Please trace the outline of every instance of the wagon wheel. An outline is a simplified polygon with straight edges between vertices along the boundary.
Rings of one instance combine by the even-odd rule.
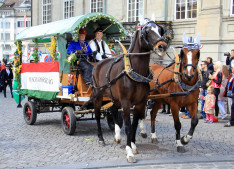
[[[62,111],[61,120],[62,127],[65,134],[69,135],[73,135],[76,129],[76,118],[74,114],[74,109],[70,107],[64,107]]]
[[[37,114],[36,108],[34,103],[30,101],[29,101],[24,104],[23,113],[24,118],[25,122],[29,125],[32,125],[36,122]]]
[[[108,125],[110,129],[110,130],[114,131],[115,129],[115,123],[114,123],[112,114],[110,113],[111,114],[107,115],[107,119]],[[118,112],[117,122],[120,128],[122,128],[123,124],[123,122],[122,113],[120,112]]]

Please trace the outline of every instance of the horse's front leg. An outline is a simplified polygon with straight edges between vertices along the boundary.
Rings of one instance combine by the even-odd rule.
[[[136,133],[138,125],[139,119],[142,119],[141,122],[145,119],[145,109],[146,101],[144,102],[140,103],[142,104],[135,105],[134,110],[133,116],[132,129],[133,131],[131,143],[132,149],[134,154],[137,154],[138,153],[136,145]],[[144,128],[145,130],[145,125]],[[140,125],[142,125],[141,123]],[[143,124],[144,126],[144,123]]]
[[[189,131],[188,134],[187,134],[181,138],[181,143],[184,145],[188,144],[188,143],[192,137],[195,129],[198,123],[197,112],[197,104],[196,102],[186,107],[190,113],[191,117],[192,117],[191,120],[191,126]]]
[[[127,142],[126,149],[127,157],[127,161],[131,163],[135,163],[136,161],[136,159],[133,153],[131,145],[132,135],[133,135],[131,122],[130,115],[130,105],[127,101],[123,101],[122,104],[123,110],[122,114],[124,119],[125,128],[125,132],[127,136]]]
[[[156,101],[155,102],[153,108],[150,113],[151,115],[151,142],[154,143],[158,143],[158,141],[155,129],[155,122],[158,110],[160,107],[161,103],[160,103]]]
[[[175,142],[177,147],[177,151],[181,153],[184,153],[185,151],[183,144],[181,143],[180,136],[181,124],[179,118],[179,108],[177,104],[178,103],[174,103],[172,104],[171,105],[171,109],[174,121],[174,125],[176,132],[176,138]]]
[[[98,97],[94,100],[94,102],[95,118],[97,123],[98,131],[98,135],[99,141],[98,139],[99,144],[104,146],[105,144],[102,132],[101,123],[100,124],[101,111],[100,111],[102,103],[102,96],[100,96]]]

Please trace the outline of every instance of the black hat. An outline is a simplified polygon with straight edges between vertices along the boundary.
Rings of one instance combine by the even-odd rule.
[[[99,32],[103,32],[103,29],[99,27],[100,28],[97,28],[94,32],[94,33]]]

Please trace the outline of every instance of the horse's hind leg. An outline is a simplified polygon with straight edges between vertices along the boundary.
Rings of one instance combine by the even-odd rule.
[[[94,101],[95,117],[97,123],[98,131],[99,144],[101,145],[105,145],[105,144],[102,132],[100,120],[101,115],[101,111],[100,111],[102,104],[102,96],[97,97]]]
[[[111,111],[113,118],[113,120],[115,124],[115,133],[114,140],[118,145],[121,141],[121,136],[120,134],[121,130],[118,124],[118,120],[117,120],[119,115],[118,108],[116,105],[114,105],[111,107]]]
[[[188,134],[187,134],[181,138],[181,143],[184,145],[188,144],[188,143],[192,137],[195,129],[198,123],[197,112],[197,103],[194,103],[188,106],[187,107],[188,111],[189,111],[192,118],[191,119],[191,126],[189,131]]]
[[[174,125],[176,132],[176,140],[175,140],[177,148],[177,151],[181,153],[184,153],[185,151],[183,144],[181,143],[180,136],[181,124],[179,118],[179,108],[177,104],[178,103],[174,103],[170,105],[171,107],[171,109],[174,121]]]
[[[153,108],[150,113],[151,115],[151,142],[154,143],[158,143],[158,140],[156,135],[155,126],[155,121],[157,114],[158,110],[160,107],[161,103],[156,101],[155,102]]]

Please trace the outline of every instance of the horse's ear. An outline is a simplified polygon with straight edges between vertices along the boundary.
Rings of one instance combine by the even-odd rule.
[[[140,26],[144,25],[144,19],[142,15],[140,15],[139,18]]]
[[[194,42],[200,45],[200,34],[199,32],[197,36],[194,41]]]
[[[155,18],[155,14],[153,13],[151,17],[151,21],[154,21],[154,23],[156,19]]]
[[[183,35],[183,44],[186,44],[188,41],[188,39],[185,32]]]
[[[197,55],[199,61],[200,58],[200,51],[199,49]]]
[[[179,55],[180,60],[182,60],[184,54],[183,49],[184,48],[182,48]]]

